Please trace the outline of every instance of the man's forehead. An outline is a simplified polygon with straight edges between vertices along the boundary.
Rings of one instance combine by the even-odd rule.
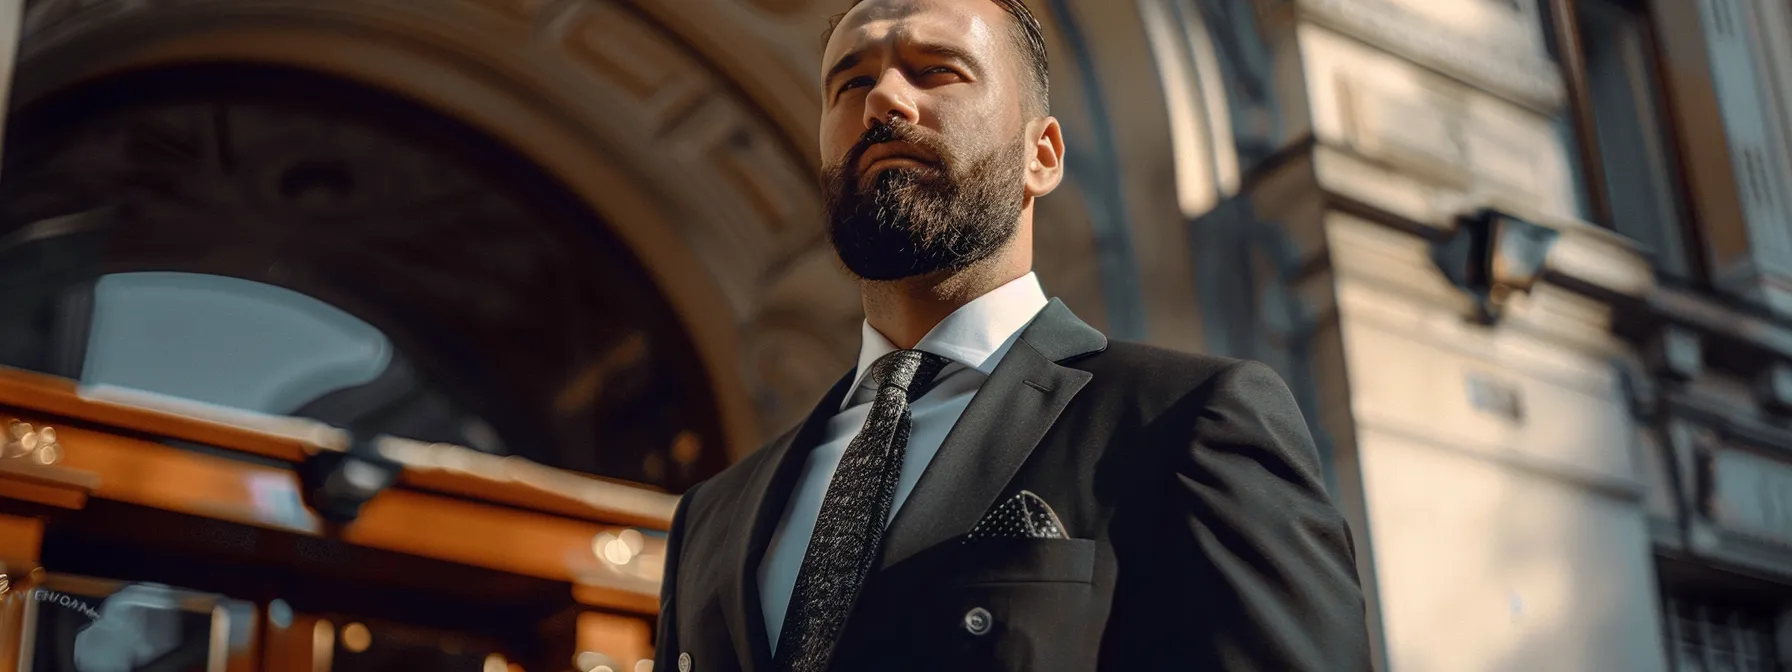
[[[992,29],[988,10],[1001,11],[994,2],[987,0],[866,0],[851,9],[841,20],[830,37],[822,60],[824,68],[842,56],[871,44],[892,40],[950,44],[971,47],[988,42]]]

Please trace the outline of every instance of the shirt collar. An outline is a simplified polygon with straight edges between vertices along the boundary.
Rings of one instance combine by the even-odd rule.
[[[915,348],[945,357],[953,362],[991,375],[1013,339],[1049,302],[1034,272],[1030,272],[971,301],[950,314],[922,338]],[[862,384],[873,363],[879,358],[898,349],[869,323],[867,319],[862,325],[862,345],[852,389]]]

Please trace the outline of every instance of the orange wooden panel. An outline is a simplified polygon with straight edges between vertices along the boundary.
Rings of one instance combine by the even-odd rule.
[[[77,490],[83,492],[90,492],[99,485],[98,475],[92,473],[70,468],[65,465],[42,465],[22,459],[16,460],[0,460],[0,478],[29,481],[49,486]]]
[[[366,504],[359,519],[341,530],[340,536],[349,543],[548,579],[575,582],[582,578],[613,575],[593,552],[592,541],[600,532],[620,530],[614,526],[395,488]],[[94,497],[255,526],[314,535],[325,534],[325,525],[300,502],[297,476],[285,469],[229,459],[78,428],[62,430],[66,466],[99,474]],[[637,594],[630,603],[653,606],[655,585],[635,580],[619,584],[616,592]]]
[[[92,492],[94,497],[257,526],[314,534],[322,528],[317,518],[294,499],[299,491],[295,473],[285,469],[224,458],[80,428],[58,428],[65,455],[62,465],[99,474],[99,486]]]
[[[641,617],[592,612],[579,614],[577,630],[577,647],[580,652],[594,652],[607,656],[621,665],[617,672],[632,672],[639,661],[653,658],[652,642],[653,626]]]
[[[557,472],[561,483],[547,484],[523,477],[504,478],[506,472],[490,475],[466,471],[423,468],[407,465],[400,482],[411,487],[470,497],[589,520],[667,530],[677,503],[677,496],[655,492],[636,486],[613,483],[537,465],[530,465],[534,471]]]
[[[314,422],[219,409],[149,393],[130,393],[130,401],[92,399],[81,396],[69,380],[0,366],[0,407],[13,406],[27,411],[15,414],[38,426],[47,419],[30,411],[200,443],[296,463],[318,450],[340,450],[345,440],[341,431]],[[406,467],[401,482],[409,486],[597,521],[667,529],[678,497],[641,486],[614,482],[532,463],[520,458],[490,456],[462,447],[386,438],[380,448]],[[58,425],[66,450],[78,452],[70,430],[80,429]]]
[[[68,509],[79,509],[85,506],[87,495],[84,491],[55,487],[32,481],[0,477],[0,500],[11,499]]]
[[[67,379],[0,366],[0,405],[108,425],[115,427],[224,447],[294,462],[302,460],[309,450],[318,449],[309,438],[250,428],[199,417],[194,414],[151,409],[135,404],[84,398],[79,393],[75,384]],[[170,404],[181,404],[179,400],[169,399]]]
[[[97,474],[59,465],[41,465],[22,459],[10,460],[0,460],[0,500],[13,499],[37,504],[69,509],[80,509],[85,505],[88,494],[98,485],[99,480]]]
[[[598,533],[614,528],[594,523],[549,516],[408,491],[387,491],[364,506],[360,517],[343,531],[342,538],[353,543],[481,566],[508,572],[550,579],[572,581],[582,574],[600,570],[600,563],[592,549],[592,541]]]
[[[9,568],[10,564],[24,564],[34,566],[39,557],[43,532],[43,524],[41,520],[34,517],[0,514],[0,572],[8,573],[10,582],[18,582],[17,570]],[[23,571],[29,571],[28,567]]]
[[[27,606],[26,589],[10,589],[4,594],[0,594],[0,670],[15,670],[19,668],[23,645],[25,612]]]

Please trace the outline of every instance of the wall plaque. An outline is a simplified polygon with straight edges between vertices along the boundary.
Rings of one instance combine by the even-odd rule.
[[[1516,385],[1484,374],[1472,373],[1467,376],[1467,390],[1470,403],[1477,410],[1497,416],[1514,423],[1522,422],[1524,414],[1522,397]]]

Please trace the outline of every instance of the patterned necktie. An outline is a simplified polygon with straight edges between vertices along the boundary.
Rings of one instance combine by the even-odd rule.
[[[910,428],[910,404],[925,392],[949,360],[917,350],[898,350],[876,360],[869,374],[877,392],[874,403],[860,432],[848,445],[827,489],[792,593],[775,652],[773,669],[782,672],[821,672],[827,669],[834,648],[873,565],[877,560],[907,447]]]

